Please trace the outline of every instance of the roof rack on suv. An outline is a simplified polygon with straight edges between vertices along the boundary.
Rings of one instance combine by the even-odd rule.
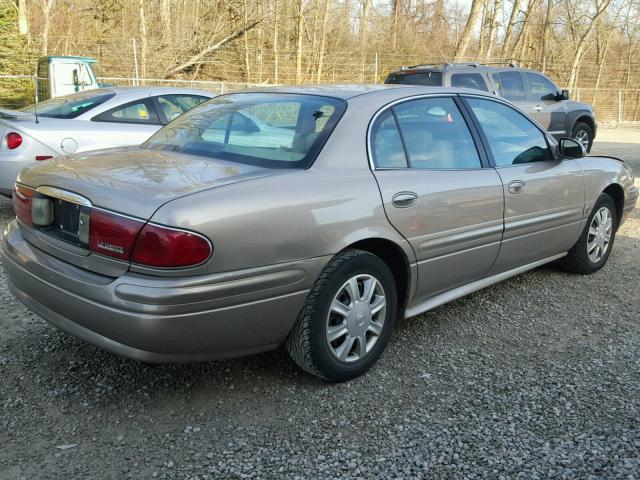
[[[401,72],[402,71],[410,69],[436,67],[445,69],[453,67],[476,67],[487,65],[505,65],[514,68],[518,67],[517,62],[501,61],[496,61],[494,62],[446,62],[427,64],[420,64],[409,66],[404,66],[400,67]]]

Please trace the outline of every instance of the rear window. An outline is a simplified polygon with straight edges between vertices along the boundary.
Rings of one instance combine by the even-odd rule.
[[[346,103],[338,99],[311,95],[263,93],[239,93],[217,97],[187,112],[160,130],[141,146],[145,148],[171,151],[272,168],[307,168],[314,160],[346,108]]]
[[[440,72],[428,71],[430,72],[412,73],[405,73],[391,74],[384,82],[388,84],[403,84],[414,85],[437,86],[442,86],[442,73]]]
[[[37,116],[64,119],[70,119],[75,118],[114,97],[115,93],[110,91],[98,89],[50,99],[37,104]],[[34,112],[34,104],[21,109],[21,111],[28,112]]]

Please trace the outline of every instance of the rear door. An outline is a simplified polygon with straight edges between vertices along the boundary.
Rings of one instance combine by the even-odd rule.
[[[577,240],[584,207],[584,183],[583,174],[576,160],[557,160],[549,144],[546,135],[527,117],[506,103],[488,98],[465,96],[464,99],[478,124],[492,162],[504,185],[504,235],[499,255],[491,273],[496,273],[545,259],[568,250]]]
[[[424,298],[483,277],[490,269],[498,253],[503,227],[503,192],[500,177],[486,162],[483,152],[477,148],[478,139],[468,123],[454,96],[427,96],[395,104],[377,115],[370,132],[370,148],[373,171],[380,188],[386,213],[391,223],[412,245],[418,259],[418,298]]]
[[[135,145],[141,144],[157,131],[162,125],[153,100],[149,98],[142,98],[110,109],[92,118],[92,122],[100,122],[94,125],[94,135],[86,145],[78,145],[78,151],[93,149]]]

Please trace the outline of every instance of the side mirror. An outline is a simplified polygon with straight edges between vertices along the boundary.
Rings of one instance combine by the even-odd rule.
[[[78,72],[77,68],[72,71],[72,75],[73,81],[74,86],[79,86],[80,84]]]
[[[583,145],[574,139],[570,138],[561,138],[558,147],[560,155],[565,158],[581,158],[586,155],[586,151]]]
[[[561,94],[560,94],[558,99],[561,100],[569,100],[570,96],[570,91],[565,89],[561,91]]]

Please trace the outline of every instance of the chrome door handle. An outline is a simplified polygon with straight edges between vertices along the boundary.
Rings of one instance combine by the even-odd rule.
[[[543,110],[543,107],[539,105],[532,108],[533,112],[539,112]]]
[[[398,192],[393,196],[392,201],[393,206],[397,208],[406,208],[415,205],[417,202],[418,195],[413,192]]]
[[[513,194],[517,194],[522,193],[525,189],[526,185],[524,181],[518,180],[514,180],[508,184],[508,191]]]

